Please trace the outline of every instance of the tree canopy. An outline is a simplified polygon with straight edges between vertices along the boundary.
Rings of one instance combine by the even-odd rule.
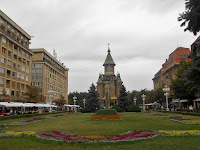
[[[28,96],[28,101],[30,102],[34,102],[36,103],[40,102],[44,102],[45,100],[44,96],[40,94],[40,91],[39,87],[33,86],[27,86],[27,90],[25,94],[26,95]]]
[[[194,36],[195,35],[200,31],[200,2],[199,0],[184,0],[186,1],[185,4],[185,9],[186,9],[183,13],[179,14],[178,21],[184,21],[181,23],[181,27],[184,26],[185,26],[187,27],[183,30],[185,31],[189,30],[187,31],[193,32]]]
[[[88,91],[88,95],[86,103],[86,107],[89,112],[96,112],[100,107],[99,101],[98,97],[99,97],[98,93],[94,84],[92,82],[92,84],[89,90]]]
[[[190,86],[186,84],[187,80],[185,78],[185,72],[187,72],[187,71],[192,64],[192,62],[189,62],[181,61],[177,69],[176,78],[177,79],[173,79],[171,84],[171,88],[174,93],[174,94],[176,98],[185,99],[194,99],[194,94],[191,90],[191,84]]]
[[[119,103],[119,107],[124,111],[127,111],[128,110],[129,102],[128,102],[126,89],[124,85],[123,84],[120,90],[120,93],[118,99]]]

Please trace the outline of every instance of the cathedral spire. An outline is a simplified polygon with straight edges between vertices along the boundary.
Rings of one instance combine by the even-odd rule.
[[[108,53],[105,61],[103,65],[103,66],[108,65],[114,65],[115,67],[115,64],[113,60],[110,52],[111,52],[110,49],[109,45],[110,46],[109,42],[108,44]]]

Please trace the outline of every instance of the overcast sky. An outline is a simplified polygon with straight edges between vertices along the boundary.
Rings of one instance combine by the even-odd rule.
[[[92,83],[96,84],[99,74],[104,71],[103,64],[107,55],[107,44],[110,43],[111,54],[116,65],[115,69],[115,73],[119,72],[126,88],[130,91],[135,90],[140,90],[145,88],[149,89],[153,89],[153,83],[152,79],[170,53],[174,51],[179,46],[190,48],[191,43],[198,37],[188,32],[184,32],[184,28],[180,27],[180,22],[176,21],[179,14],[185,10],[185,0],[0,0],[0,9],[5,13],[28,33],[32,36],[30,48],[44,48],[53,55],[53,49],[56,50],[59,60],[69,68],[69,92],[77,91],[82,92],[87,91]]]

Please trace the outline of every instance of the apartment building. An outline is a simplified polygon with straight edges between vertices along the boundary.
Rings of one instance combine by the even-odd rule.
[[[0,94],[2,94],[2,91],[5,90],[6,94],[10,96],[10,100],[23,100],[27,85],[30,85],[31,81],[31,68],[32,57],[33,53],[30,51],[29,46],[29,42],[31,38],[31,36],[26,32],[18,25],[4,13],[0,10],[0,60],[1,58],[0,67]]]
[[[66,99],[66,103],[68,103],[68,71],[69,69],[65,67],[63,63],[61,63],[54,57],[44,49],[42,48],[38,49],[31,49],[31,50],[34,54],[32,58],[32,68],[31,73],[32,71],[31,81],[32,79],[31,85],[36,86],[38,86],[40,89],[41,94],[45,96],[48,103],[48,101],[50,102],[48,91],[52,90],[55,91],[53,100],[54,99],[61,98],[59,97],[64,96]]]
[[[159,88],[164,88],[165,86],[170,87],[171,83],[171,80],[176,78],[176,74],[178,65],[179,65],[181,60],[188,61],[192,59],[188,58],[191,52],[189,48],[179,47],[170,54],[168,59],[162,64],[162,68],[155,74],[153,80],[152,78],[154,85],[154,90],[158,89]],[[170,95],[172,95],[173,94],[171,90],[169,91]]]

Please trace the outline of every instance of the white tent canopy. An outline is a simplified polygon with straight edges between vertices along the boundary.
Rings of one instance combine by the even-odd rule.
[[[66,104],[63,106],[72,107],[81,107],[78,105],[66,105]]]
[[[0,106],[9,107],[50,107],[48,108],[52,107],[56,107],[58,106],[47,104],[33,103],[28,103],[14,102],[0,102]]]

